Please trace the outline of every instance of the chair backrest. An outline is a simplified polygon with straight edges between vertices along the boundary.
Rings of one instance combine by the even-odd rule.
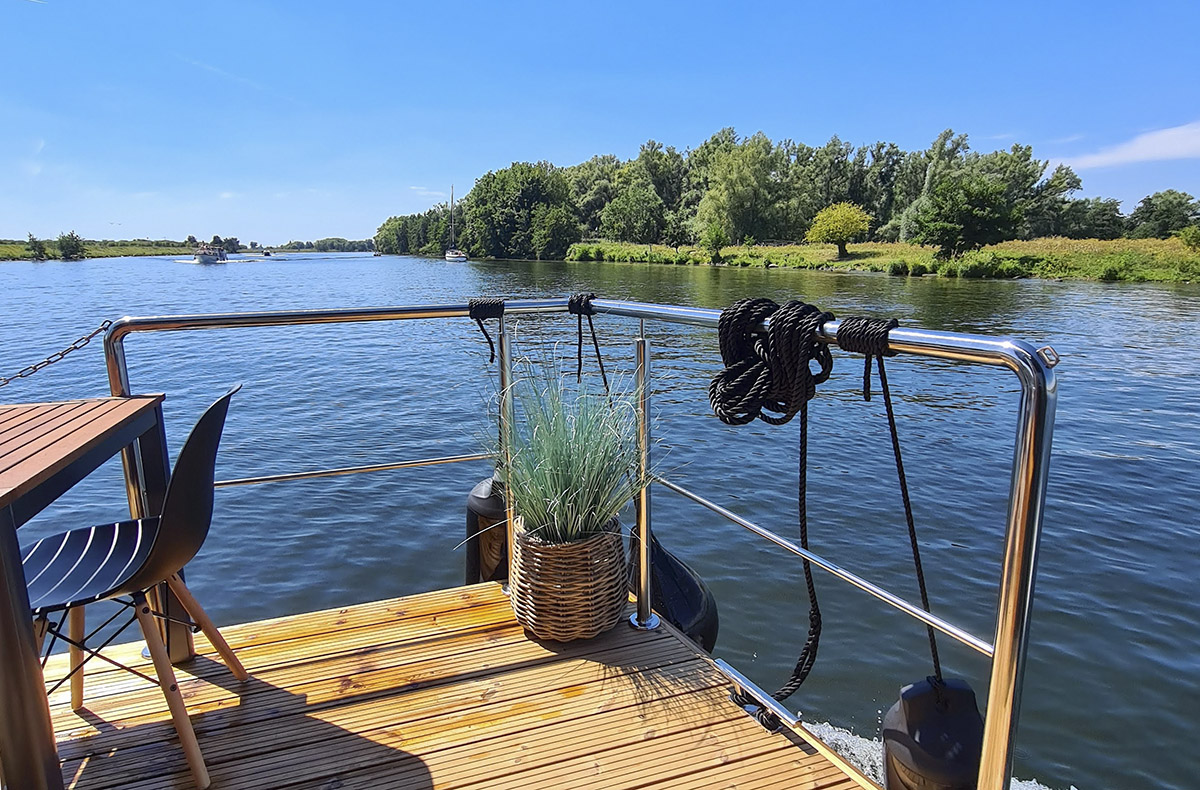
[[[146,560],[132,583],[144,588],[164,580],[184,567],[195,555],[203,545],[211,523],[214,500],[215,461],[231,397],[242,387],[238,384],[207,408],[193,428],[180,451],[170,477],[157,534]]]

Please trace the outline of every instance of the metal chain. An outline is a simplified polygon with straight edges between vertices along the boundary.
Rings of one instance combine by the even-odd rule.
[[[70,353],[87,345],[92,339],[108,330],[113,322],[106,319],[98,328],[75,341],[66,348],[51,355],[45,359],[24,368],[15,374],[9,377],[0,376],[0,387],[5,386],[17,379],[29,377],[40,370],[62,359]]]

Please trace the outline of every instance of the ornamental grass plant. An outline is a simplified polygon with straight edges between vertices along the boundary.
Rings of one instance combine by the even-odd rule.
[[[640,472],[636,409],[629,395],[597,393],[585,382],[571,387],[555,370],[531,370],[530,374],[517,379],[513,398],[519,411],[512,430],[511,459],[506,466],[501,458],[503,479],[522,530],[549,544],[578,542],[605,532],[615,532],[617,515],[648,482]]]

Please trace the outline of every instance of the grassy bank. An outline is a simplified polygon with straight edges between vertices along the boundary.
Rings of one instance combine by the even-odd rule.
[[[848,258],[838,259],[835,245],[731,246],[721,250],[722,264],[732,266],[769,267],[882,272],[900,276],[935,275],[950,277],[987,278],[1038,278],[1152,282],[1174,282],[1200,279],[1200,253],[1189,250],[1177,239],[1114,240],[1110,241],[1050,238],[1027,241],[1011,241],[985,248],[951,261],[936,261],[932,249],[900,243],[867,243],[850,245]],[[584,261],[593,260],[701,265],[710,263],[710,254],[702,249],[681,247],[678,251],[662,245],[651,246],[609,242],[587,242],[571,245],[566,260]]]
[[[87,258],[135,256],[172,255],[191,257],[193,246],[182,243],[172,244],[153,243],[143,244],[130,242],[92,241],[84,241]],[[26,241],[0,241],[0,260],[31,260]],[[58,244],[47,240],[46,247],[48,258],[55,259],[59,256]]]

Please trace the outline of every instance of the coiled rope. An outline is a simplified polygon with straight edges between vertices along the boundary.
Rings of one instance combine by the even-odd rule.
[[[502,318],[504,314],[504,300],[497,298],[471,298],[468,303],[468,314],[471,319],[475,320],[480,330],[489,344],[490,353],[489,364],[495,361],[495,349],[494,344],[483,322],[484,319]]]

